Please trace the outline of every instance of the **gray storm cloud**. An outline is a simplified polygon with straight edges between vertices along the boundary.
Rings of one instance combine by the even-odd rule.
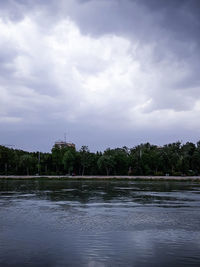
[[[94,150],[125,145],[132,146],[139,142],[152,142],[160,144],[178,140],[191,140],[196,142],[199,138],[200,126],[198,122],[198,116],[200,109],[200,87],[199,68],[200,56],[199,52],[200,44],[200,6],[199,1],[193,0],[189,1],[123,0],[101,0],[37,1],[12,0],[0,2],[0,136],[2,144],[13,143],[17,146],[31,150],[34,149],[49,150],[55,139],[62,137],[64,132],[68,132],[68,138],[75,142],[78,146],[85,144]]]

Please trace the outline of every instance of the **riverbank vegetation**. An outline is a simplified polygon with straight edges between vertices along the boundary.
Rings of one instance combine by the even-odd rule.
[[[195,144],[188,142],[184,144],[177,142],[165,145],[161,147],[147,143],[138,145],[130,149],[126,147],[112,149],[108,148],[103,152],[90,152],[87,146],[82,146],[78,152],[72,147],[59,148],[58,146],[53,147],[51,153],[33,152],[27,152],[22,150],[12,149],[4,146],[0,146],[0,175],[33,175],[37,174],[42,175],[64,175],[68,174],[81,175],[155,175],[159,176],[164,175],[171,175],[176,176],[187,175],[191,176],[200,174],[200,141]]]

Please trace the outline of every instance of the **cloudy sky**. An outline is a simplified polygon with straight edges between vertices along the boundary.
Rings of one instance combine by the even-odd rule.
[[[160,145],[178,140],[197,142],[200,138],[200,0],[195,0],[47,0],[0,0],[0,143],[14,145],[19,149],[49,151],[56,139],[63,139],[64,133],[67,132],[67,140],[74,142],[79,149],[81,145],[88,145],[92,151],[102,150],[108,147],[120,147],[124,145],[131,147],[142,142],[149,142]]]

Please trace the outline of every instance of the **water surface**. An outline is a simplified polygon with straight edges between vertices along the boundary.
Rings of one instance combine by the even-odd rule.
[[[0,179],[0,266],[139,266],[200,266],[200,184],[193,182],[142,181],[82,180],[41,179],[25,180]]]

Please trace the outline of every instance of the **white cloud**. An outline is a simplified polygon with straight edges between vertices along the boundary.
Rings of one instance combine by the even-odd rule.
[[[128,39],[119,35],[107,34],[97,38],[81,33],[77,25],[68,18],[58,21],[46,31],[41,31],[36,17],[26,17],[19,22],[0,21],[0,44],[8,54],[12,46],[15,53],[11,60],[5,64],[10,67],[10,77],[0,76],[0,123],[14,123],[27,124],[31,122],[36,123],[46,123],[50,120],[55,119],[78,123],[84,121],[90,125],[99,125],[103,127],[115,128],[119,126],[129,129],[139,128],[146,129],[169,127],[176,127],[183,124],[193,127],[200,127],[194,122],[199,112],[200,96],[190,94],[191,90],[198,92],[199,88],[176,89],[177,84],[192,73],[186,62],[180,62],[170,55],[155,63],[154,58],[155,48],[154,44],[141,44],[138,40]]]

